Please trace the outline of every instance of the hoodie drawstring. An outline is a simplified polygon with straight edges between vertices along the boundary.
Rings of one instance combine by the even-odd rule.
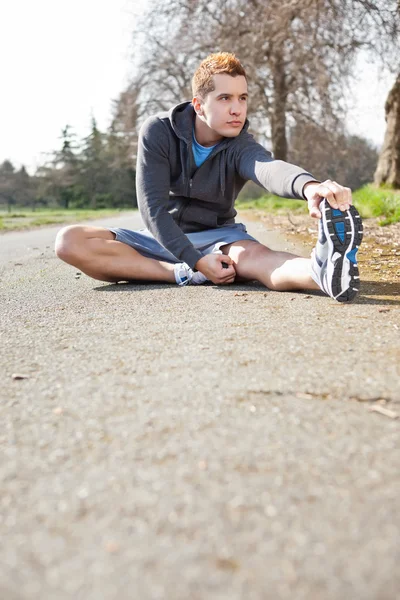
[[[182,143],[180,143],[180,158],[182,167],[182,171],[183,183],[187,182],[186,181],[186,168],[185,151],[184,144]]]
[[[220,156],[220,181],[222,194],[224,197],[225,191],[225,184],[226,164],[225,157],[226,153],[221,151]]]

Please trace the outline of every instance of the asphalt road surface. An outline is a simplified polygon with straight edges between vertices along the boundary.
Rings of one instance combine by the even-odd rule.
[[[57,259],[52,249],[58,227],[0,236],[1,319],[0,544],[0,600],[394,600],[400,597],[399,443],[400,407],[400,315],[398,286],[365,281],[359,298],[352,305],[339,304],[317,292],[278,293],[254,283],[218,287],[213,284],[181,288],[167,284],[110,284],[93,281]],[[293,249],[292,245],[255,221],[247,223],[249,232],[271,247]],[[133,214],[106,221],[111,225],[139,228],[138,216]]]

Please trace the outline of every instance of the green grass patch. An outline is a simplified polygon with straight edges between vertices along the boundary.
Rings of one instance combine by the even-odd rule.
[[[73,209],[69,210],[49,209],[35,210],[35,211],[23,209],[23,212],[8,213],[5,211],[0,211],[0,231],[8,231],[35,228],[42,226],[60,224],[69,224],[81,221],[117,216],[123,211],[116,209],[83,210]],[[122,209],[126,212],[130,209]]]
[[[282,198],[271,194],[268,194],[256,199],[237,200],[236,205],[239,210],[253,210],[251,209],[264,210],[270,212],[278,212],[276,213],[291,211],[289,212],[306,213],[307,211],[307,202],[300,200],[294,200]]]
[[[383,226],[400,221],[400,190],[395,190],[388,188],[380,188],[369,184],[358,190],[353,193],[353,197],[354,203],[363,218],[382,218],[379,224]]]
[[[400,221],[400,190],[395,190],[387,188],[379,188],[369,184],[352,193],[354,204],[363,218],[381,218],[379,224],[383,226]],[[294,213],[307,213],[307,203],[300,200],[290,200],[268,194],[259,198],[242,200],[237,201],[236,205],[239,209],[246,210],[256,209],[268,212],[283,213],[289,212]]]
[[[63,222],[63,217],[60,221],[60,218],[55,216],[53,217],[40,217],[33,220],[30,220],[29,225],[31,227],[35,227],[47,225],[56,224],[62,222]]]

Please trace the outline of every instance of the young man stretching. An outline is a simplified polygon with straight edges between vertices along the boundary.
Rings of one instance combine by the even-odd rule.
[[[140,130],[137,164],[137,196],[139,209],[147,229],[136,231],[75,225],[61,229],[56,240],[56,255],[95,279],[112,282],[131,280],[162,281],[182,285],[203,283],[208,280],[216,284],[230,284],[238,277],[249,280],[257,280],[272,290],[320,289],[338,301],[351,301],[358,292],[359,282],[356,253],[362,238],[361,220],[353,206],[350,189],[329,180],[321,183],[301,168],[273,158],[248,132],[247,109],[248,90],[245,70],[235,56],[229,53],[217,53],[209,56],[200,64],[192,79],[193,101],[177,105],[169,111],[147,119]],[[310,215],[319,219],[319,238],[310,260],[285,252],[272,251],[248,234],[243,224],[235,223],[234,201],[247,180],[252,180],[274,194],[288,198],[299,198],[307,201]]]

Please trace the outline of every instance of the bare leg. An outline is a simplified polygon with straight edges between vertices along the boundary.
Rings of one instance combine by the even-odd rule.
[[[252,280],[257,280],[272,290],[285,291],[303,289],[320,289],[310,275],[310,259],[297,256],[286,252],[274,251],[260,243],[249,240],[244,240],[221,247],[222,252],[229,255],[235,263],[236,272],[239,277]]]
[[[62,229],[57,236],[55,246],[56,253],[59,258],[77,268],[94,279],[111,282],[133,280],[163,281],[175,283],[174,264],[159,261],[145,257],[128,245],[115,240],[115,234],[104,228],[79,225],[73,225]]]

